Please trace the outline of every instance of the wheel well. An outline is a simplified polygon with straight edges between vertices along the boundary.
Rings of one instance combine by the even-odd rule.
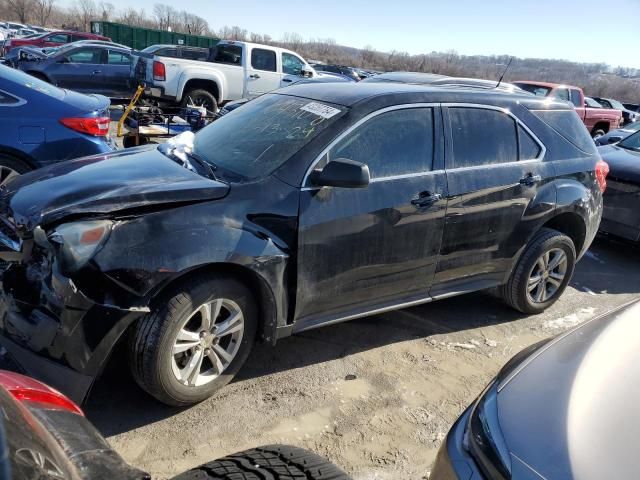
[[[609,124],[606,122],[600,122],[593,126],[592,133],[595,133],[597,130],[602,129],[606,134],[609,130]]]
[[[26,71],[26,73],[32,76],[47,82],[50,83],[51,83],[49,79],[44,73],[36,71]]]
[[[214,275],[226,275],[234,277],[248,287],[250,291],[254,293],[255,298],[258,309],[259,320],[258,329],[258,337],[269,341],[273,340],[271,336],[277,322],[277,310],[274,296],[266,281],[256,273],[250,269],[240,265],[234,264],[211,264],[195,268],[187,271],[163,285],[151,295],[151,304],[164,296],[169,290],[192,276],[207,274]]]
[[[579,255],[584,245],[586,237],[586,225],[582,218],[577,213],[563,213],[547,221],[543,226],[549,228],[556,230],[568,236],[573,242],[576,250],[576,254]]]
[[[196,79],[192,79],[187,82],[184,87],[183,92],[183,98],[190,90],[197,89],[203,89],[208,91],[213,94],[218,102],[221,100],[220,98],[218,85],[214,81],[208,80]]]
[[[32,169],[38,168],[33,159],[21,152],[9,147],[0,146],[0,156],[8,156],[13,158],[19,161],[23,162]]]

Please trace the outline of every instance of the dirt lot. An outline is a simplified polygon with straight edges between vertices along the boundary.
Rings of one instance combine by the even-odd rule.
[[[239,378],[212,399],[185,410],[163,407],[138,390],[124,368],[112,368],[95,388],[86,410],[89,417],[127,461],[152,473],[155,478],[165,478],[219,456],[258,445],[280,442],[306,447],[328,457],[358,479],[426,479],[440,443],[454,420],[507,360],[525,346],[565,330],[640,295],[640,250],[600,239],[579,266],[574,281],[562,299],[545,314],[527,318],[511,310],[489,295],[475,294],[323,328],[281,341],[275,349],[265,345],[258,345]]]

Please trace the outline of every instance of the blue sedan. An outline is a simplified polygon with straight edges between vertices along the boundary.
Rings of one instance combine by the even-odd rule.
[[[86,95],[56,87],[19,71],[0,65],[0,163],[0,185],[16,175],[57,162],[78,157],[111,152],[116,148],[108,135],[110,122],[109,113],[109,99],[100,95]]]
[[[111,44],[84,42],[78,42],[66,45],[47,53],[33,49],[24,49],[28,54],[24,58],[13,62],[17,68],[47,82],[63,88],[71,89],[83,93],[97,93],[113,98],[130,98],[135,90],[135,86],[131,80],[131,48]]]

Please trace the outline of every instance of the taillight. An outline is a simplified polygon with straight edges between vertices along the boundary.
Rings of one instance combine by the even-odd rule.
[[[38,405],[45,408],[68,411],[80,415],[84,415],[79,406],[58,391],[34,379],[15,373],[7,371],[0,371],[0,385],[12,395],[17,400],[23,403]]]
[[[595,170],[597,182],[601,192],[605,192],[607,185],[606,178],[610,171],[609,166],[605,161],[601,160],[597,162]]]
[[[156,81],[165,81],[166,79],[166,72],[165,65],[161,62],[157,61],[153,61],[153,79]]]
[[[60,120],[63,125],[78,132],[96,136],[104,136],[108,135],[110,122],[110,117],[79,117],[77,118],[64,118]]]

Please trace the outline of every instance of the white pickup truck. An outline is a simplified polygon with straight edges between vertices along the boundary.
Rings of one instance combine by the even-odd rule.
[[[203,106],[212,111],[217,111],[218,107],[229,101],[255,97],[294,82],[296,76],[313,77],[317,75],[313,68],[299,55],[286,49],[244,42],[230,41],[221,41],[217,46],[211,49],[208,62],[156,56],[148,56],[143,63],[144,79],[148,96],[184,104]]]

